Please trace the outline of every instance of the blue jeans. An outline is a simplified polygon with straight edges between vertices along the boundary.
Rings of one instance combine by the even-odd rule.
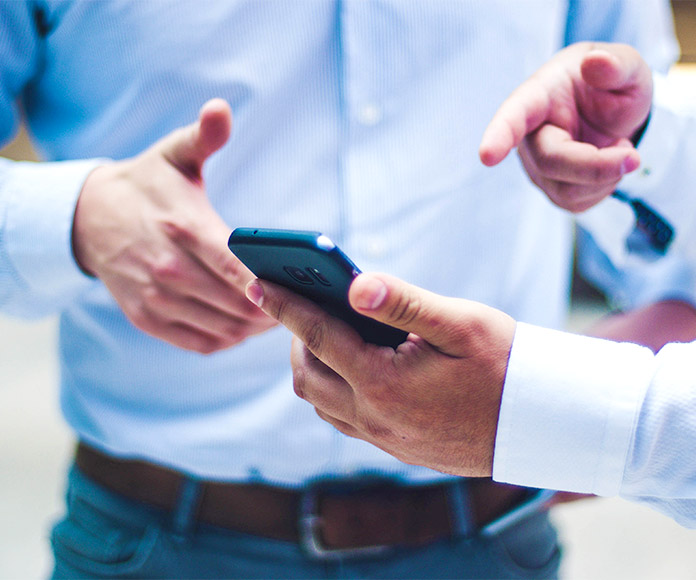
[[[128,500],[96,485],[74,467],[69,476],[66,515],[53,529],[52,538],[55,560],[54,578],[308,578],[423,578],[556,578],[560,559],[556,533],[544,513],[536,513],[493,537],[482,537],[474,533],[416,548],[397,548],[385,555],[321,562],[309,556],[297,544],[246,535],[229,530],[195,523],[190,515],[195,496],[183,494],[176,513],[169,513]]]

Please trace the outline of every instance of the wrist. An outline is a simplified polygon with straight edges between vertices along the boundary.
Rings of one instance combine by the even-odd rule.
[[[92,237],[93,221],[92,213],[95,201],[104,189],[106,183],[111,179],[111,165],[100,165],[90,172],[84,182],[77,200],[74,213],[71,239],[73,256],[76,263],[83,273],[91,277],[96,277],[96,262],[91,251],[93,247],[90,241]]]
[[[643,122],[634,132],[629,138],[634,147],[638,147],[639,144],[649,124],[651,117],[651,111],[649,111],[647,116]]]

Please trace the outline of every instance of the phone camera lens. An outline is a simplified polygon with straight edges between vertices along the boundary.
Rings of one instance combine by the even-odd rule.
[[[296,281],[304,285],[310,285],[314,284],[313,278],[304,270],[300,268],[292,266],[284,266],[284,270]]]
[[[308,267],[307,269],[322,285],[327,286],[331,286],[331,283],[328,278],[324,275],[316,268],[312,267]]]

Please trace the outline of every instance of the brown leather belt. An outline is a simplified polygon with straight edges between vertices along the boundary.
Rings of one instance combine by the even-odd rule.
[[[317,553],[369,550],[398,545],[421,545],[458,534],[451,501],[452,483],[422,486],[405,486],[382,480],[365,482],[349,480],[314,486],[302,491],[258,484],[201,482],[195,521],[263,537],[301,543],[311,551]],[[76,466],[87,476],[100,485],[129,499],[165,510],[174,511],[180,498],[181,486],[187,478],[181,473],[143,461],[116,459],[80,442],[76,455]],[[522,501],[529,494],[527,489],[494,483],[489,479],[470,479],[463,488],[470,506],[472,523],[477,528],[500,516]]]

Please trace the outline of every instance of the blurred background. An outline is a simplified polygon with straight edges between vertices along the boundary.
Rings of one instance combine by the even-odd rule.
[[[0,316],[0,580],[48,578],[51,567],[49,537],[51,525],[61,514],[64,477],[70,462],[74,441],[60,414],[57,388],[58,370],[56,355],[57,322],[54,317],[31,323]],[[555,508],[553,513],[565,546],[565,560],[561,575],[564,580],[667,580],[696,580],[696,535],[647,508],[616,499],[591,499]],[[696,104],[696,0],[673,0],[675,22],[682,50],[681,61],[671,73]],[[569,330],[580,331],[607,311],[603,297],[576,274],[573,295],[573,309],[569,324]],[[23,131],[0,155],[14,159],[37,160],[27,136]]]

